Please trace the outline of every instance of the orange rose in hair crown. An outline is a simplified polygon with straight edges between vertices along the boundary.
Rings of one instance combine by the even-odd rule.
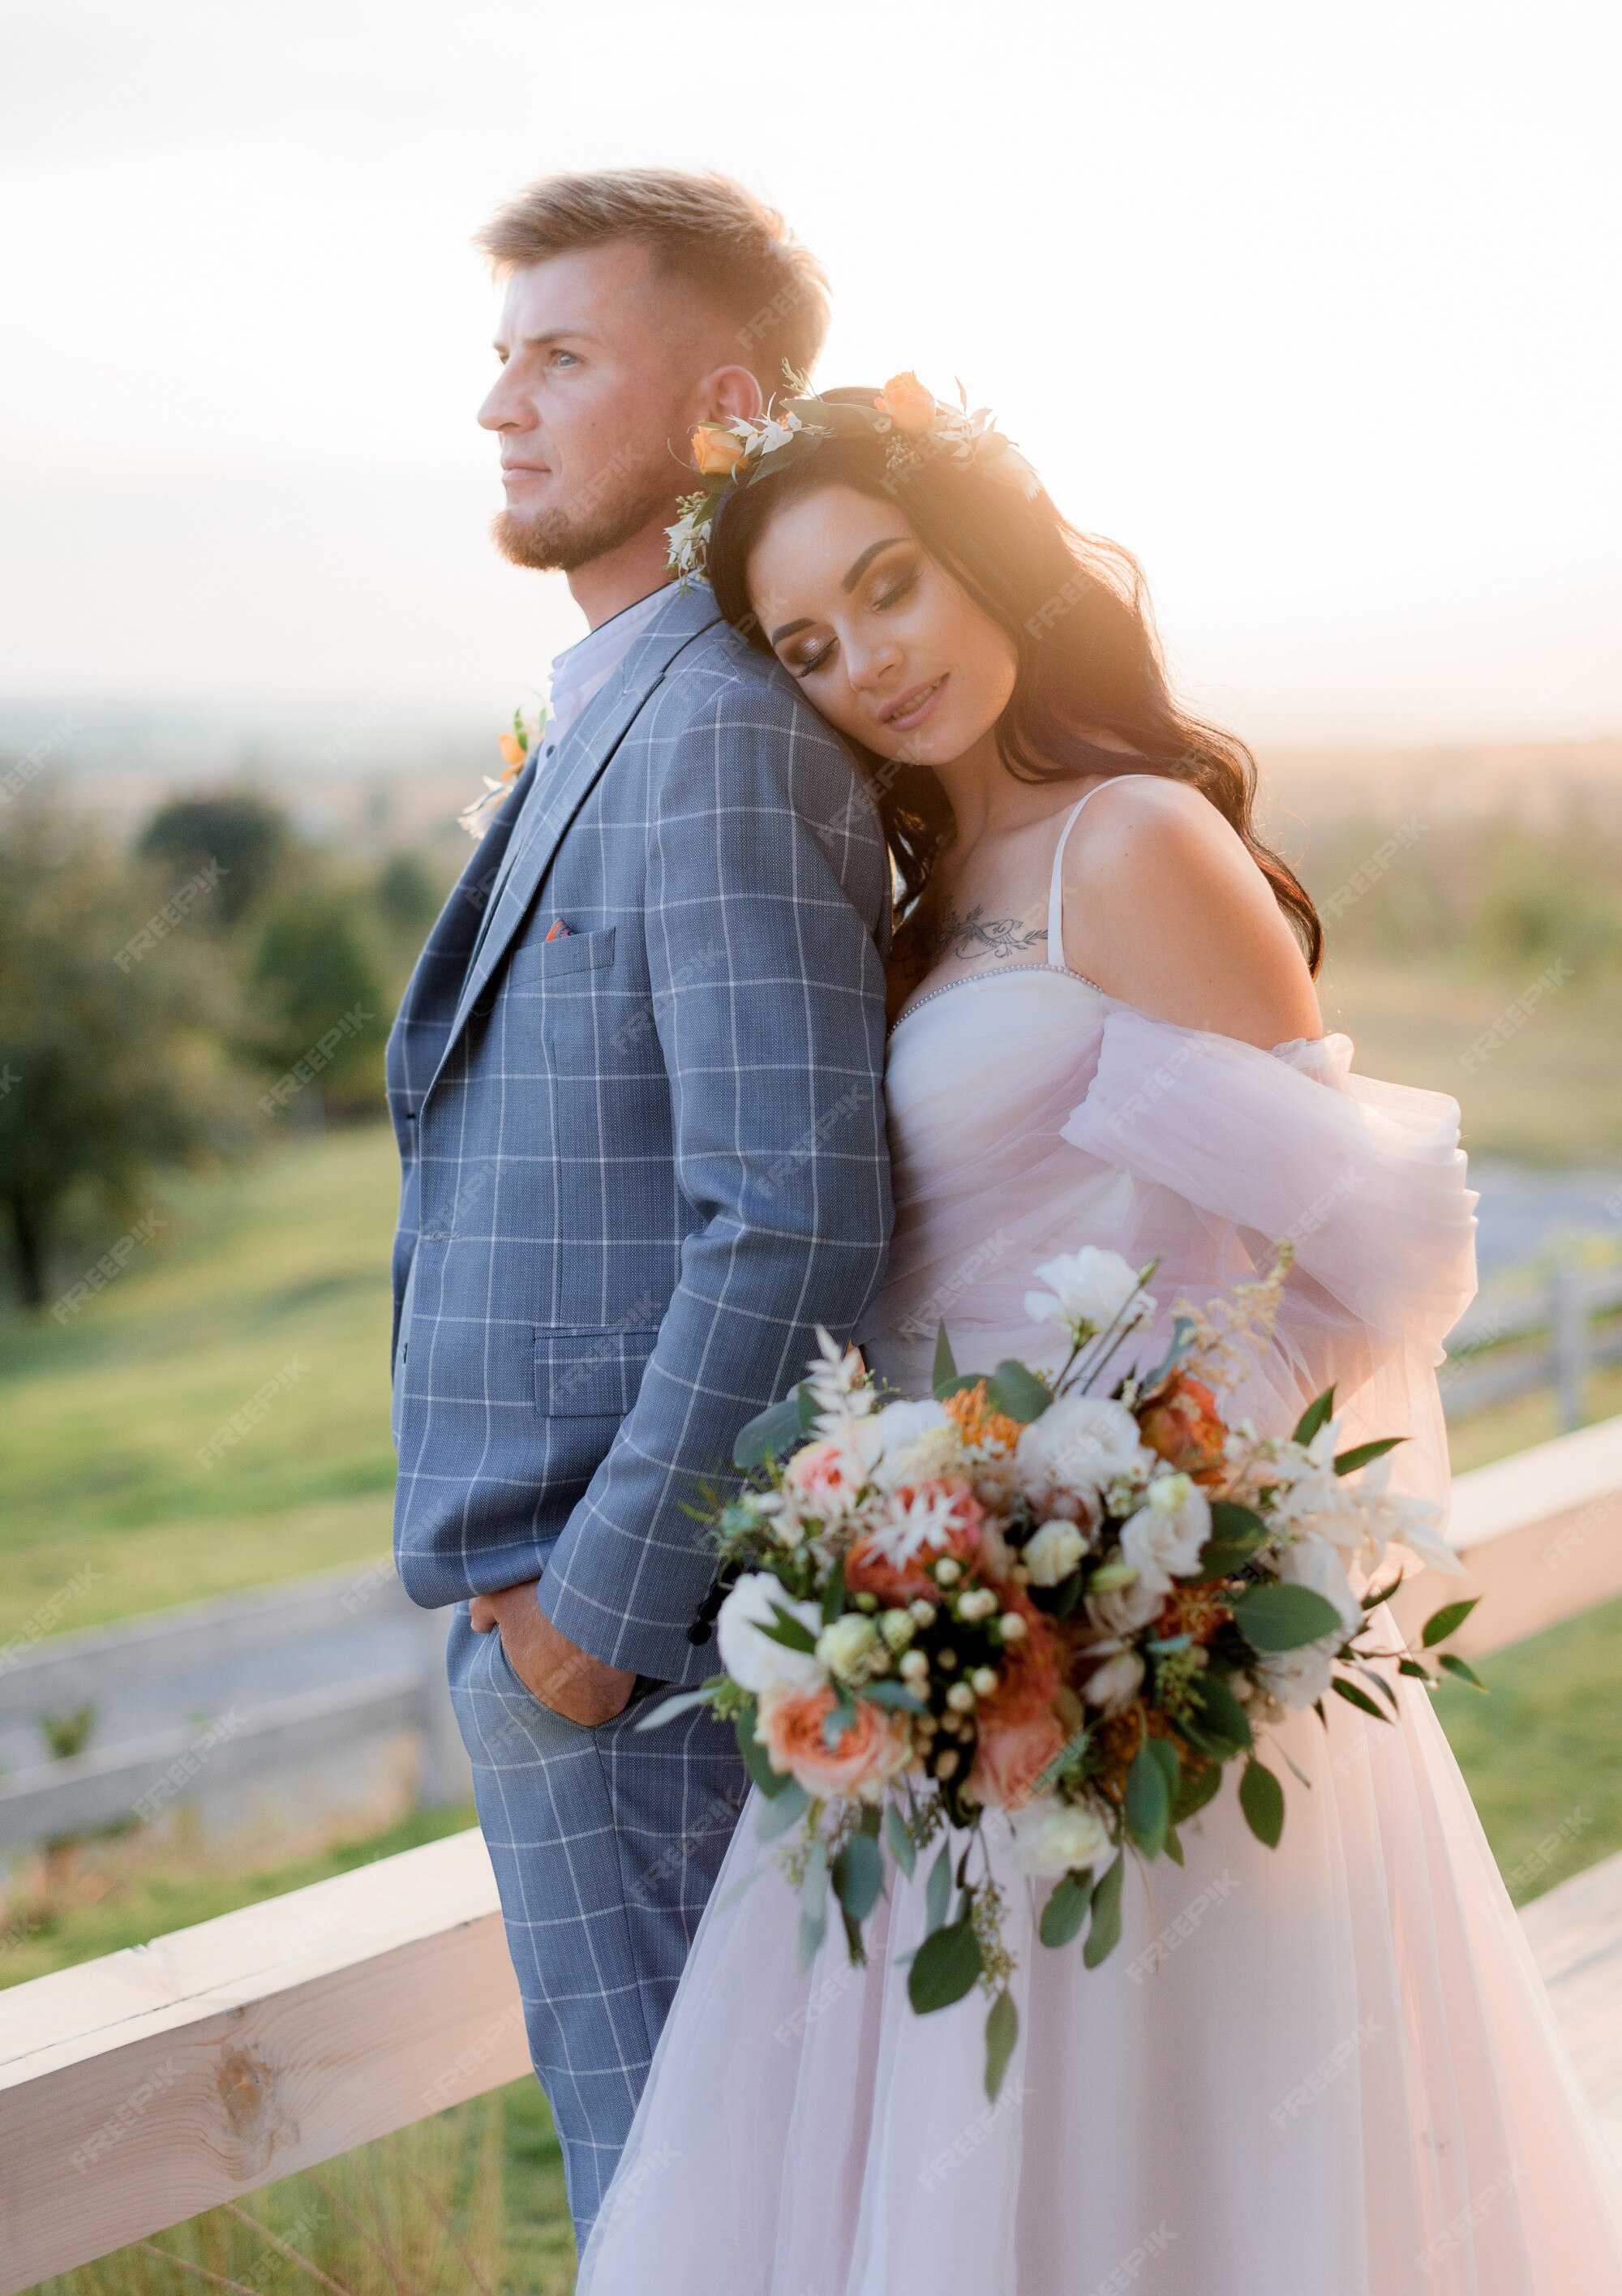
[[[918,435],[929,431],[936,421],[937,411],[935,399],[913,372],[907,371],[889,379],[877,403],[880,411],[889,415],[897,429],[905,434]]]
[[[703,476],[730,476],[744,455],[745,444],[723,427],[714,424],[700,424],[691,432],[691,443],[696,469]]]

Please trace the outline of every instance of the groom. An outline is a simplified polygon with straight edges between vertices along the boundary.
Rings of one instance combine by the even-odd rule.
[[[891,1218],[882,1105],[883,984],[889,875],[879,824],[844,752],[774,664],[724,626],[705,587],[670,587],[664,558],[693,424],[757,414],[783,373],[812,366],[827,322],[818,268],[773,214],[725,179],[641,170],[543,180],[500,211],[481,239],[505,285],[498,379],[479,418],[499,439],[506,499],[496,539],[518,565],[564,570],[591,631],[553,664],[553,716],[430,937],[389,1039],[389,1095],[405,1173],[395,1261],[396,1554],[403,1583],[421,1605],[454,1605],[448,1669],[523,2000],[531,2054],[562,2140],[570,2207],[582,2236],[602,2204],[687,1951],[748,1785],[733,1734],[700,1710],[639,1734],[662,1689],[714,1670],[703,1605],[714,1562],[687,1507],[729,1459],[738,1428],[800,1375],[819,1323],[845,1336],[879,1284]]]

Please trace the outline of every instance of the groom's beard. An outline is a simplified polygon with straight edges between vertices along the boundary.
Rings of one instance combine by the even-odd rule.
[[[506,509],[495,517],[490,532],[498,548],[512,563],[531,570],[570,571],[620,547],[656,521],[671,522],[676,515],[668,461],[659,469],[627,471],[612,461],[583,488],[570,508],[532,512]]]

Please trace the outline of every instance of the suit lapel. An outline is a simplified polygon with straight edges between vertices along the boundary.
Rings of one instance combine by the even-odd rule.
[[[679,652],[719,618],[709,588],[696,586],[683,593],[676,592],[633,647],[618,671],[581,714],[514,819],[508,851],[499,866],[500,883],[482,939],[473,953],[435,1077],[525,917],[561,839],[630,726]]]

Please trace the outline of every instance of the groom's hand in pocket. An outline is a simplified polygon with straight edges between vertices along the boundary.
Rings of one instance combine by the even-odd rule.
[[[499,1631],[504,1654],[517,1677],[537,1700],[557,1714],[586,1727],[599,1726],[620,1713],[629,1700],[636,1680],[635,1673],[610,1665],[579,1648],[561,1633],[537,1605],[536,1579],[472,1598],[469,1621],[476,1632]]]

